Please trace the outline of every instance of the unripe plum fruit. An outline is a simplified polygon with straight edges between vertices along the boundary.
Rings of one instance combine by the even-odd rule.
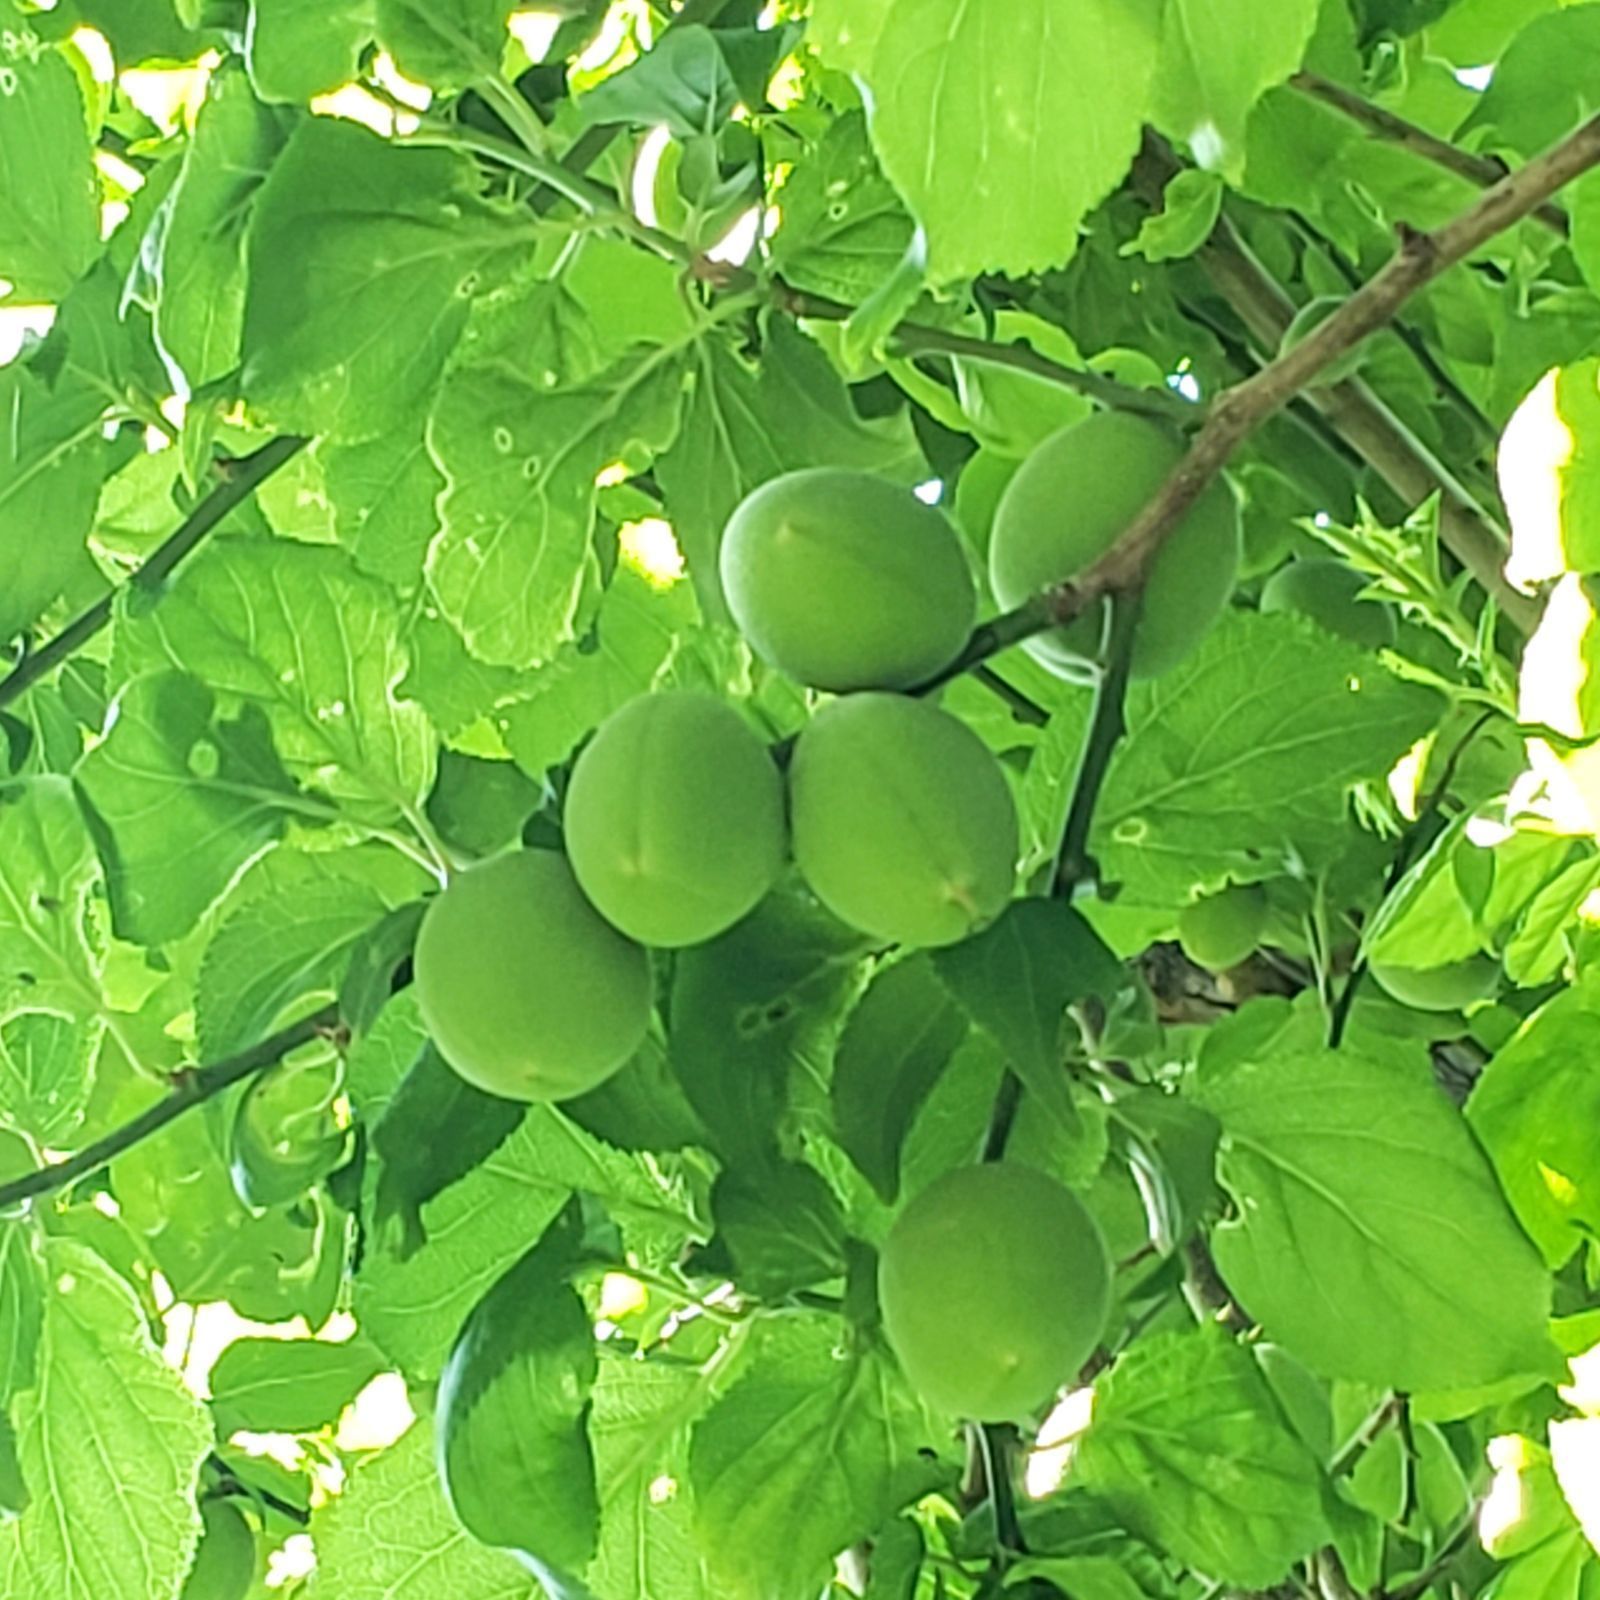
[[[730,705],[706,692],[671,691],[639,696],[607,719],[576,763],[565,802],[565,837],[571,863],[579,884],[603,916],[630,937],[650,946],[677,947],[707,941],[747,915],[771,888],[784,862],[787,839],[782,776],[764,744]]]
[[[1199,966],[1215,971],[1225,970],[1245,960],[1258,946],[1265,926],[1268,909],[1266,892],[1259,884],[1229,886],[1182,908],[1177,921],[1178,940],[1187,957]]]
[[[959,536],[943,512],[919,501],[909,490],[867,474],[819,467],[789,473],[760,486],[736,508],[725,529],[719,568],[730,611],[741,632],[762,659],[803,684],[831,691],[910,688],[935,676],[958,656],[971,630],[977,608],[973,581]]]
[[[947,1172],[914,1197],[890,1228],[879,1262],[879,1296],[887,1337],[912,1385],[929,1404],[947,1412],[984,1423],[1027,1418],[1078,1373],[1103,1337],[1109,1312],[1111,1268],[1098,1224],[1074,1194],[1048,1174],[1016,1163],[984,1163]]]
[[[1326,630],[1370,650],[1394,645],[1396,638],[1396,621],[1390,609],[1378,602],[1361,597],[1366,580],[1352,568],[1334,558],[1313,556],[1296,560],[1278,570],[1263,586],[1259,607],[1263,613],[1288,612],[1303,615]]]
[[[564,856],[553,852],[525,848],[465,870],[432,902],[421,924],[414,956],[415,983],[422,1017],[440,1053],[465,1080],[488,1093],[529,1102],[559,1101],[590,1090],[623,1065],[644,1040],[652,1009],[649,954],[606,921],[585,897]]]
[[[1373,961],[1369,969],[1375,981],[1390,997],[1416,1010],[1435,1012],[1454,1012],[1491,997],[1498,987],[1501,965],[1491,957],[1482,954],[1438,967],[1426,969]]]
[[[954,944],[1000,913],[1011,896],[1018,848],[1018,827],[1012,795],[995,756],[963,722],[922,700],[887,694],[861,694],[834,701],[817,714],[799,736],[790,765],[791,821],[796,862],[815,894],[837,917],[877,938],[916,947]]]
[[[991,585],[1000,604],[1009,610],[1050,586],[1078,577],[1111,548],[1184,456],[1182,440],[1151,420],[1123,411],[1103,411],[1050,436],[1028,457],[1009,484],[997,510],[989,552]],[[1232,490],[1220,480],[1209,486],[1155,555],[1144,587],[1132,661],[1134,675],[1148,677],[1164,673],[1190,653],[1220,614],[1234,588],[1240,556],[1240,518]],[[1099,657],[1104,607],[1069,625],[1035,636],[1027,647],[1045,662],[1073,676]]]

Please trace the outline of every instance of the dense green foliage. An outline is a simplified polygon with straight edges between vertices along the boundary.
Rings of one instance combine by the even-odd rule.
[[[0,0],[0,1600],[1592,1600],[1600,1590],[1600,1066],[1600,150],[1597,0],[553,0]]]

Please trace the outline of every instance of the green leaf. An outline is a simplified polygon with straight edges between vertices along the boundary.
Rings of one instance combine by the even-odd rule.
[[[403,590],[414,590],[422,581],[427,548],[439,526],[434,503],[444,484],[428,452],[422,428],[394,429],[362,443],[327,446],[319,450],[339,538],[358,568]]]
[[[101,1041],[101,1028],[85,1025],[80,1017],[26,1010],[0,1026],[0,1119],[28,1132],[39,1145],[62,1148],[85,1115],[93,1082],[95,1053]]]
[[[1583,66],[1600,48],[1600,14],[1583,4],[1548,15],[1534,17],[1509,44],[1496,66],[1494,76],[1459,131],[1463,135],[1487,130],[1491,146],[1531,158],[1555,143],[1597,108],[1593,79]]]
[[[591,124],[630,123],[644,128],[664,123],[679,138],[715,133],[728,117],[740,96],[717,33],[704,26],[690,25],[669,29],[654,47],[629,66],[609,77],[578,99],[578,108]]]
[[[266,720],[258,707],[246,705],[235,719],[223,718],[205,681],[178,671],[158,671],[132,680],[114,702],[115,719],[107,736],[84,757],[76,772],[76,784],[104,860],[113,925],[121,936],[156,944],[186,934],[252,857],[282,836],[299,794],[275,754]]]
[[[528,1112],[524,1104],[489,1095],[459,1077],[429,1041],[418,1054],[415,1062],[371,1129],[372,1149],[379,1162],[373,1222],[380,1236],[392,1221],[400,1230],[394,1249],[404,1259],[425,1243],[426,1234],[421,1218],[423,1206],[483,1163],[512,1135]],[[431,1130],[427,1139],[417,1137],[421,1128]]]
[[[1136,238],[1121,246],[1122,255],[1140,255],[1154,263],[1190,257],[1203,245],[1213,230],[1220,212],[1224,184],[1215,173],[1185,169],[1174,177],[1163,192],[1163,210],[1145,219]]]
[[[681,1249],[690,1231],[690,1204],[682,1182],[661,1161],[619,1152],[582,1131],[553,1106],[530,1106],[520,1127],[477,1166],[422,1205],[428,1244],[404,1261],[382,1249],[369,1250],[355,1284],[355,1305],[362,1327],[409,1378],[434,1377],[472,1304],[515,1262],[527,1240],[539,1236],[576,1188],[599,1199],[617,1220],[631,1246],[647,1259],[665,1261]],[[398,1102],[395,1089],[427,1040],[410,993],[393,1002],[349,1067],[350,1094],[367,1118]],[[413,1138],[428,1130],[413,1120]]]
[[[0,548],[6,552],[6,583],[0,591],[0,641],[8,641],[33,624],[69,583],[93,571],[85,545],[109,461],[103,430],[104,395],[64,375],[52,386],[23,365],[0,371],[0,409],[8,421],[0,437]]]
[[[237,1430],[310,1432],[337,1421],[341,1412],[384,1367],[374,1350],[358,1338],[342,1344],[318,1340],[242,1338],[227,1346],[210,1373],[209,1384],[219,1434],[225,1438]]]
[[[196,988],[196,1024],[201,1055],[215,1060],[247,1047],[290,1019],[290,1010],[311,1011],[310,999],[324,1000],[336,992],[354,945],[389,908],[373,887],[353,879],[308,885],[295,895],[254,899],[225,920],[207,946]]]
[[[151,1343],[147,1325],[131,1290],[94,1252],[61,1238],[46,1246],[46,1268],[53,1286],[46,1303],[39,1362],[40,1381],[13,1408],[22,1470],[33,1501],[20,1519],[0,1528],[0,1592],[75,1600],[144,1600],[174,1594],[193,1551],[201,1523],[191,1498],[200,1462],[212,1445],[206,1413]]]
[[[467,320],[472,298],[529,251],[542,226],[478,199],[469,162],[446,151],[398,148],[346,120],[316,116],[300,124],[258,192],[247,236],[249,280],[243,323],[244,393],[260,415],[280,427],[355,441],[407,424],[423,409]]]
[[[853,1010],[841,1036],[835,1057],[831,1094],[840,1143],[886,1204],[893,1202],[899,1190],[901,1146],[910,1127],[968,1031],[967,1018],[940,980],[930,959],[924,955],[903,960],[879,971]]]
[[[126,1226],[140,1240],[176,1298],[195,1304],[226,1299],[241,1315],[263,1321],[282,1321],[301,1314],[319,1327],[336,1305],[345,1251],[344,1218],[323,1203],[255,1214],[238,1199],[223,1155],[224,1127],[220,1112],[209,1107],[176,1122],[118,1157],[111,1167],[112,1189]]]
[[[95,1014],[99,1003],[100,941],[92,934],[87,905],[98,871],[91,842],[67,781],[59,776],[43,776],[0,787],[0,1015],[10,1016],[24,1010],[50,1009],[70,1017]]]
[[[690,633],[696,621],[696,608],[689,584],[676,583],[662,590],[628,564],[620,564],[602,598],[591,637],[563,647],[495,718],[509,751],[523,772],[537,778],[569,758],[586,736],[635,695],[651,689],[672,662],[680,640]]]
[[[1534,988],[1558,976],[1567,960],[1571,944],[1580,930],[1583,907],[1595,889],[1600,887],[1600,861],[1591,860],[1574,863],[1553,877],[1528,903],[1516,931],[1503,952],[1507,976],[1519,987]]]
[[[1161,57],[1153,90],[1154,120],[1169,135],[1189,145],[1198,162],[1236,181],[1243,173],[1245,127],[1249,114],[1266,90],[1286,80],[1300,66],[1317,22],[1320,0],[1283,0],[1265,9],[1248,0],[1171,0],[1165,12]]]
[[[925,469],[905,416],[865,423],[852,408],[847,390],[817,345],[783,322],[771,323],[761,363],[753,368],[726,342],[710,337],[696,345],[688,404],[676,446],[660,458],[657,468],[704,612],[713,619],[727,619],[718,568],[722,530],[732,509],[755,487],[785,471],[817,465],[851,468],[909,481]]]
[[[264,179],[286,140],[288,124],[283,116],[259,104],[244,73],[225,68],[212,76],[177,178],[158,214],[159,255],[157,267],[159,294],[154,315],[155,337],[166,360],[192,391],[231,373],[239,364],[245,297],[244,253],[246,229]]]
[[[865,112],[842,115],[830,124],[815,150],[799,161],[784,186],[780,226],[769,243],[773,266],[787,285],[856,306],[878,291],[904,259],[917,228],[893,186],[882,173],[869,140]]]
[[[1232,876],[1251,881],[1262,876],[1262,862],[1339,848],[1345,834],[1345,795],[1352,783],[1379,779],[1444,710],[1439,695],[1388,674],[1365,652],[1287,615],[1227,616],[1185,662],[1155,683],[1136,685],[1129,697],[1130,733],[1114,759],[1096,818],[1093,847],[1103,872],[1136,901],[1168,906],[1185,904],[1195,888],[1214,888]]]
[[[777,1162],[752,1169],[733,1168],[720,1173],[711,1193],[711,1211],[720,1241],[732,1257],[737,1281],[755,1295],[774,1299],[844,1274],[844,1220],[834,1194],[815,1169],[792,1162]]]
[[[1513,1210],[1553,1270],[1560,1267],[1600,1230],[1600,1154],[1585,1134],[1592,1113],[1600,1113],[1600,1077],[1588,1042],[1600,1011],[1600,979],[1593,973],[1540,1008],[1496,1054],[1474,1087],[1466,1118],[1486,1149]]]
[[[835,1320],[806,1315],[762,1324],[751,1335],[753,1347],[741,1377],[696,1426],[689,1456],[699,1544],[724,1593],[762,1596],[764,1600],[809,1600],[822,1588],[837,1553],[946,1478],[934,1452],[942,1442],[940,1431],[909,1393],[889,1360],[875,1352],[841,1350]]]
[[[511,1555],[482,1546],[461,1527],[446,1501],[435,1463],[433,1429],[429,1420],[420,1417],[396,1444],[355,1467],[343,1493],[331,1497],[315,1512],[311,1528],[316,1547],[317,1567],[309,1589],[309,1600],[468,1600],[543,1600],[545,1592]]]
[[[523,668],[548,657],[573,634],[595,519],[595,478],[602,468],[631,450],[657,451],[669,444],[678,424],[680,375],[674,347],[641,349],[582,387],[549,392],[532,375],[499,365],[459,369],[448,377],[429,421],[429,447],[447,485],[438,502],[441,531],[428,556],[428,580],[442,612],[459,630],[473,654],[490,663]]]
[[[1258,1589],[1280,1582],[1296,1562],[1331,1537],[1322,1507],[1324,1485],[1320,1467],[1303,1442],[1285,1425],[1269,1388],[1251,1356],[1214,1327],[1144,1338],[1097,1382],[1094,1422],[1078,1444],[1070,1475],[1110,1503],[1120,1520],[1188,1566],[1226,1584]]]
[[[404,75],[439,90],[461,89],[497,73],[507,41],[506,21],[513,0],[376,0],[378,37]]]
[[[8,1220],[0,1224],[0,1323],[7,1331],[6,1342],[0,1346],[0,1414],[6,1411],[17,1397],[34,1387],[38,1376],[38,1352],[43,1329],[45,1298],[45,1279],[37,1239],[32,1230]]]
[[[343,551],[276,540],[231,540],[212,545],[184,567],[176,584],[147,615],[125,617],[119,628],[120,659],[135,670],[171,666],[193,673],[215,689],[220,700],[253,708],[270,722],[278,755],[286,767],[327,797],[319,812],[326,819],[334,803],[351,819],[385,823],[419,806],[433,782],[437,742],[427,718],[417,705],[399,698],[397,687],[408,665],[401,606],[391,589],[354,571]],[[316,817],[320,809],[308,801],[304,808]]]
[[[73,70],[58,52],[44,45],[10,0],[0,8],[0,246],[0,276],[10,284],[9,297],[22,302],[59,300],[100,251],[99,196],[83,99]]]
[[[603,1345],[589,1426],[601,1503],[600,1545],[586,1577],[600,1596],[634,1596],[639,1600],[716,1600],[703,1556],[696,1542],[688,1467],[689,1428],[712,1402],[718,1367],[728,1354],[726,1345],[703,1371],[672,1360],[643,1361],[606,1356]]]
[[[792,1072],[827,1038],[852,990],[863,947],[861,937],[799,899],[780,894],[769,898],[747,919],[709,943],[683,951],[676,963],[669,1003],[669,1060],[689,1099],[725,1158],[760,1164],[774,1151]]]
[[[1067,7],[1054,0],[1017,0],[1003,9],[953,0],[818,0],[812,32],[824,51],[865,80],[870,96],[873,141],[884,167],[929,235],[930,275],[939,282],[995,270],[1014,276],[1060,266],[1074,253],[1082,220],[1123,177],[1137,149],[1157,50],[1160,8],[1149,0],[1084,0]],[[833,41],[850,37],[841,53]]]
[[[600,1504],[587,1422],[598,1365],[595,1337],[581,1298],[567,1281],[580,1241],[582,1223],[575,1201],[477,1303],[461,1330],[440,1379],[436,1411],[440,1473],[457,1517],[483,1543],[517,1550],[541,1568],[581,1572],[596,1551]]]
[[[250,19],[246,37],[246,56],[252,83],[262,100],[302,103],[355,78],[359,55],[372,29],[371,0],[250,0]]]
[[[1062,1594],[1070,1594],[1077,1600],[1148,1600],[1148,1592],[1125,1567],[1112,1557],[1099,1555],[1027,1557],[1017,1562],[1007,1573],[1008,1586],[1019,1585],[1029,1579],[1046,1579]]]
[[[1077,1128],[1078,1114],[1066,1069],[1062,1034],[1067,1006],[1093,996],[1108,998],[1125,985],[1120,964],[1078,911],[1059,900],[1030,898],[1014,901],[996,922],[978,935],[932,954],[935,973],[968,1016],[999,1045],[1028,1092],[1069,1132]]]
[[[1239,1210],[1211,1234],[1216,1261],[1230,1288],[1270,1337],[1322,1376],[1358,1379],[1404,1391],[1466,1387],[1551,1370],[1549,1277],[1507,1205],[1484,1155],[1434,1081],[1422,1052],[1379,1061],[1351,1051],[1300,1051],[1282,1043],[1274,1053],[1252,1052],[1201,1078],[1197,1098],[1222,1124],[1218,1173]],[[1368,1314],[1375,1298],[1391,1309],[1382,1319]]]

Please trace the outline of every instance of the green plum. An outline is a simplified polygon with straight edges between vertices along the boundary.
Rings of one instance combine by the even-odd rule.
[[[1097,1222],[1073,1193],[1055,1179],[1033,1168],[1011,1163],[987,1163],[948,1171],[914,1197],[893,1224],[879,1259],[879,1295],[887,1337],[910,1381],[929,1405],[980,1422],[1024,1419],[1074,1378],[1104,1335],[1110,1304],[1111,1267]]]
[[[610,925],[586,899],[564,855],[527,848],[488,861],[457,875],[424,914],[414,953],[415,986],[424,1023],[445,1060],[470,1084],[504,1098],[534,1102],[560,1101],[592,1089],[625,1063],[644,1040],[652,1011],[649,953]]]
[[[799,737],[790,766],[790,801],[795,857],[802,874],[823,904],[850,925],[883,940],[917,946],[954,944],[1000,913],[1012,895],[1019,829],[1012,796],[996,757],[963,722],[922,700],[887,694],[861,694],[834,701],[815,716]]]
[[[961,540],[944,512],[921,502],[909,490],[864,473],[818,468],[788,473],[759,487],[735,509],[724,532],[719,568],[730,611],[742,633],[762,659],[805,685],[831,691],[910,688],[933,677],[955,660],[970,634],[976,610],[975,587]]]
[[[1078,577],[1108,551],[1169,476],[1185,452],[1180,438],[1153,421],[1127,412],[1105,410],[1050,436],[1027,457],[999,500],[989,550],[990,579],[997,601],[1009,610],[1050,586]],[[1240,519],[1232,490],[1221,480],[1208,487],[1156,554],[1144,586],[1132,668],[1141,678],[1160,675],[1187,657],[1220,614],[1234,588],[1240,556]],[[1027,647],[1046,663],[1073,676],[1099,657],[1103,607],[1070,625],[1035,636]]]
[[[765,745],[732,707],[707,692],[675,691],[638,696],[606,721],[576,763],[565,803],[565,835],[571,863],[580,885],[601,914],[630,937],[650,946],[678,947],[707,941],[747,915],[771,888],[784,863],[787,839],[782,776]]]
[[[1298,559],[1279,569],[1263,586],[1259,608],[1265,613],[1288,612],[1303,615],[1326,630],[1370,650],[1394,645],[1397,635],[1396,620],[1390,608],[1361,596],[1367,581],[1353,569],[1334,558],[1313,556]]]

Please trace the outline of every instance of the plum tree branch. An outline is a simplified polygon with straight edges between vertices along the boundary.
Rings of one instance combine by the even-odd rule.
[[[1395,416],[1363,381],[1352,379],[1333,385],[1312,385],[1295,399],[1307,402],[1335,435],[1360,459],[1367,462],[1407,505],[1418,506],[1437,492],[1441,497],[1441,538],[1520,632],[1527,635],[1537,622],[1538,606],[1506,583],[1500,570],[1509,538],[1504,528],[1444,464]],[[1255,258],[1225,217],[1198,257],[1209,275],[1264,350],[1275,350],[1295,314],[1295,306]]]
[[[1080,577],[1050,592],[1056,620],[1071,620],[1108,593],[1137,588],[1154,553],[1188,513],[1247,437],[1316,381],[1332,362],[1385,324],[1412,295],[1530,213],[1571,180],[1600,163],[1600,119],[1590,119],[1565,140],[1497,184],[1457,218],[1432,233],[1405,229],[1391,261],[1299,344],[1283,352],[1248,379],[1217,396],[1187,454],[1113,547]],[[1497,553],[1490,575],[1499,580]]]
[[[1489,188],[1503,181],[1510,169],[1496,158],[1467,151],[1403,117],[1376,104],[1350,89],[1313,72],[1301,71],[1290,79],[1291,86],[1307,97],[1336,110],[1376,138],[1407,150],[1478,187]],[[1533,207],[1529,216],[1564,239],[1571,229],[1567,215],[1560,207],[1548,202]]]
[[[335,1029],[339,1023],[338,1007],[330,1005],[302,1020],[281,1029],[252,1046],[218,1062],[173,1073],[166,1095],[135,1117],[60,1163],[48,1164],[0,1186],[0,1210],[57,1190],[95,1171],[196,1106],[276,1063],[289,1051]]]
[[[178,528],[148,557],[121,589],[153,590],[240,504],[309,442],[304,438],[285,435],[273,440],[250,455],[217,463],[222,480],[189,514]],[[0,708],[9,705],[88,642],[109,623],[119,589],[111,589],[42,646],[29,654],[0,682]]]

